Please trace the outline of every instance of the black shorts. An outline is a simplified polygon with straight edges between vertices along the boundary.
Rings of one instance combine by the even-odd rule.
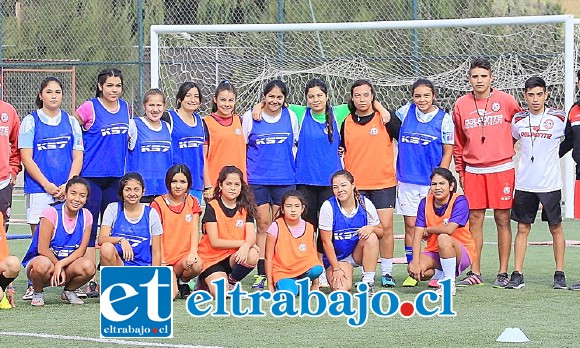
[[[5,187],[6,188],[0,189],[0,211],[3,215],[4,220],[5,224],[9,219],[11,214],[11,210],[12,198],[13,188],[11,184],[9,184]]]
[[[511,212],[511,219],[517,222],[527,224],[534,224],[540,202],[542,205],[541,221],[547,221],[549,225],[556,225],[562,222],[561,205],[561,190],[539,193],[518,190],[516,189],[514,193],[513,206]]]
[[[386,209],[395,207],[396,199],[396,187],[391,187],[389,188],[373,190],[359,190],[359,193],[367,198],[372,202],[376,209]]]
[[[282,196],[287,192],[291,190],[295,190],[295,185],[269,185],[249,184],[251,189],[257,206],[267,204],[280,206],[281,204]]]
[[[214,273],[220,272],[224,272],[228,275],[232,273],[232,268],[230,265],[230,259],[232,255],[229,255],[229,256],[225,258],[217,263],[209,267],[205,270],[199,275],[199,281],[200,281],[204,282],[207,277]]]

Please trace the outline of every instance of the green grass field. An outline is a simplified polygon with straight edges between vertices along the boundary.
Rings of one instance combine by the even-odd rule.
[[[236,347],[367,347],[395,346],[416,347],[500,347],[510,344],[494,342],[506,327],[519,327],[531,341],[525,345],[531,347],[577,347],[578,321],[576,317],[580,311],[580,292],[551,289],[554,266],[551,246],[529,246],[524,271],[527,286],[522,290],[492,289],[491,284],[498,268],[496,235],[492,219],[487,219],[485,225],[485,244],[482,257],[485,286],[458,289],[454,302],[455,318],[421,318],[417,316],[406,319],[396,315],[388,320],[371,315],[365,327],[354,329],[348,326],[345,318],[332,318],[326,315],[319,318],[214,318],[210,317],[194,318],[187,314],[184,299],[174,302],[174,338],[167,340],[148,340],[142,343],[131,343],[132,346],[173,345]],[[128,346],[130,342],[97,342],[99,335],[99,299],[89,299],[84,306],[74,307],[59,300],[60,289],[47,289],[44,308],[32,308],[28,302],[19,300],[27,286],[23,271],[16,282],[18,300],[16,309],[0,311],[0,347],[99,347]],[[566,266],[568,286],[580,279],[580,248],[566,247]],[[532,228],[531,241],[549,241],[551,237],[545,224],[538,221]],[[580,240],[580,221],[564,221],[564,231],[568,240]],[[14,240],[9,242],[12,253],[22,258],[31,240]],[[415,288],[394,288],[403,300],[410,300],[427,285],[423,283]],[[22,197],[15,197],[13,212],[15,218],[24,218]],[[10,332],[61,335],[68,337],[54,338],[6,335]],[[406,276],[406,266],[395,265],[394,277],[400,285]],[[10,234],[29,234],[28,225],[12,225]],[[396,216],[395,233],[400,234],[403,229],[402,219]],[[396,256],[403,256],[403,242],[397,241]],[[253,276],[242,283],[249,290]],[[96,341],[86,341],[67,336],[79,336]]]

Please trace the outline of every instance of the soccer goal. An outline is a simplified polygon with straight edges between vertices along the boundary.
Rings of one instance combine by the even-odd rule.
[[[575,53],[574,17],[570,15],[540,16],[372,22],[217,25],[151,25],[151,86],[162,88],[172,100],[180,84],[185,81],[194,81],[202,84],[202,93],[206,100],[202,113],[208,109],[211,96],[218,83],[227,79],[235,85],[239,92],[237,112],[242,113],[260,100],[260,91],[268,81],[277,78],[283,79],[289,86],[289,102],[304,104],[304,85],[312,77],[322,78],[329,85],[329,95],[334,105],[347,102],[352,82],[360,78],[370,79],[376,87],[378,99],[393,110],[410,100],[409,86],[419,77],[431,79],[437,88],[437,103],[450,111],[456,98],[470,90],[466,77],[470,60],[474,57],[485,57],[491,60],[495,77],[492,86],[510,93],[523,103],[522,89],[525,80],[534,74],[543,77],[549,85],[551,95],[549,105],[567,110],[574,103]],[[574,164],[569,155],[565,162],[565,216],[573,217],[573,196]],[[576,35],[576,43],[579,48],[580,35]]]

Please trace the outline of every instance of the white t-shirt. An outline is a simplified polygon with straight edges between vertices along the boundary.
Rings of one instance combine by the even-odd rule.
[[[117,217],[118,207],[119,202],[113,202],[108,205],[103,214],[102,219],[102,225],[107,226],[113,226],[115,222]],[[151,209],[149,216],[149,228],[151,236],[161,235],[163,232],[162,226],[159,215],[155,209]],[[145,204],[141,203],[142,211],[139,217],[135,219],[128,218],[124,212],[126,220],[130,223],[135,224],[139,222],[143,216]]]
[[[564,136],[566,121],[566,112],[559,110],[546,108],[543,114],[535,115],[526,110],[515,114],[512,120],[512,136],[520,142],[522,150],[516,173],[515,189],[523,191],[540,193],[560,190],[563,186],[562,176],[560,167],[559,150],[560,143]]]
[[[332,231],[333,223],[333,210],[330,201],[327,200],[322,204],[319,216],[319,230]],[[364,200],[365,208],[367,212],[368,224],[372,226],[376,226],[380,224],[378,214],[376,209],[372,202],[367,198],[365,196]],[[346,212],[341,206],[340,210],[345,217],[350,218],[357,214],[358,207],[358,203],[355,208],[350,212]]]

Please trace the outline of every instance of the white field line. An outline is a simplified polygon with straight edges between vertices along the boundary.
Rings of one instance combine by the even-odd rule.
[[[136,346],[159,347],[188,348],[219,348],[221,347],[211,346],[189,345],[150,342],[140,341],[134,341],[117,339],[95,338],[76,336],[71,336],[50,334],[26,332],[6,332],[0,331],[0,336],[19,336],[39,338],[52,339],[59,340],[82,341],[94,342],[127,346]]]

